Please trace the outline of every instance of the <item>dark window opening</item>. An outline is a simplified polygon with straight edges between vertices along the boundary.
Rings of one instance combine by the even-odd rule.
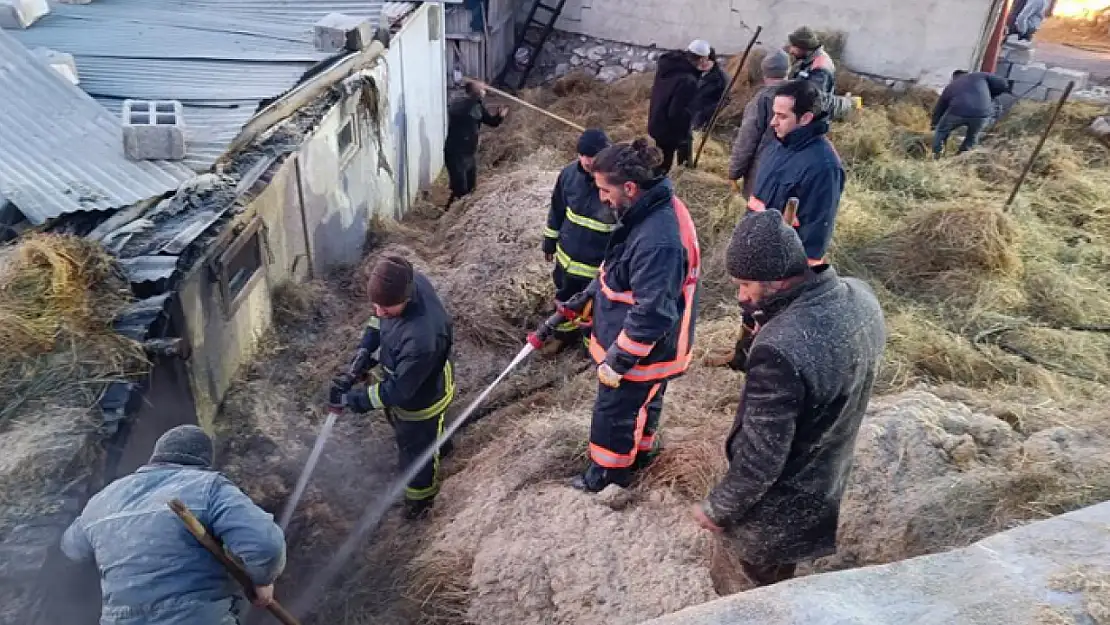
[[[237,298],[262,266],[262,260],[259,236],[259,232],[254,232],[248,241],[229,261],[226,268],[229,297],[233,300]]]

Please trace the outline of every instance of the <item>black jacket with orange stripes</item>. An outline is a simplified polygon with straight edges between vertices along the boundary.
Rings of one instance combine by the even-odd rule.
[[[450,404],[455,392],[453,374],[449,358],[453,341],[452,321],[430,282],[420,272],[414,272],[413,294],[399,318],[371,317],[359,347],[374,355],[368,367],[380,362],[384,375],[382,381],[367,387],[357,387],[348,394],[349,406],[358,413],[387,407],[401,420],[420,420],[437,416]]]
[[[551,204],[544,233],[543,252],[549,254],[555,254],[559,263],[567,273],[588,281],[596,277],[612,232],[616,229],[616,218],[613,212],[601,199],[592,174],[586,172],[576,160],[561,171],[552,193]]]
[[[671,181],[662,178],[645,192],[622,217],[610,241],[599,277],[589,286],[594,295],[590,352],[596,363],[606,362],[626,380],[634,382],[653,382],[671,379],[684,373],[689,365],[695,329],[700,256],[694,224],[685,205],[674,195]]]

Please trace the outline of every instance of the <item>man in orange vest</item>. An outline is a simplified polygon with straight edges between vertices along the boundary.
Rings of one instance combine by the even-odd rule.
[[[666,382],[684,373],[690,362],[695,327],[700,256],[694,224],[685,205],[675,196],[671,182],[658,172],[664,156],[644,138],[608,147],[596,156],[592,170],[602,199],[614,212],[618,219],[597,278],[580,294],[561,306],[566,317],[592,324],[589,351],[598,368],[599,386],[590,430],[589,467],[571,485],[586,492],[599,492],[611,484],[629,486],[633,471],[645,467],[662,448],[657,437]],[[581,318],[591,308],[590,319]]]

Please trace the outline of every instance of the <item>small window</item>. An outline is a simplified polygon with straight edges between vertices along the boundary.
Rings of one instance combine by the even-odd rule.
[[[264,265],[262,219],[257,217],[249,223],[221,255],[215,268],[221,294],[224,311],[227,316],[233,315],[257,281],[263,277],[262,269]]]
[[[353,156],[357,150],[359,141],[356,116],[351,115],[340,128],[337,137],[337,143],[340,166],[345,165]]]

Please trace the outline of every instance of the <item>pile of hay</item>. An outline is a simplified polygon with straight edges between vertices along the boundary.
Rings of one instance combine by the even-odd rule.
[[[17,522],[51,512],[63,477],[77,462],[97,424],[91,408],[108,382],[142,373],[147,365],[141,345],[113,332],[112,321],[131,299],[128,283],[113,259],[97,245],[76,237],[33,234],[0,251],[0,370],[0,392],[5,397],[0,413],[0,445],[5,450],[0,463],[0,533]]]

